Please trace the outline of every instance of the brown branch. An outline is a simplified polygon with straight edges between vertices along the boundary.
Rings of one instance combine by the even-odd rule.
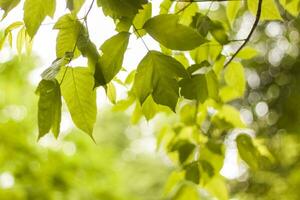
[[[262,9],[262,4],[263,0],[259,0],[258,2],[258,6],[256,16],[255,21],[252,27],[250,32],[244,42],[239,48],[232,56],[224,66],[225,69],[234,59],[238,54],[246,45],[250,40],[253,34],[257,27],[260,20]]]

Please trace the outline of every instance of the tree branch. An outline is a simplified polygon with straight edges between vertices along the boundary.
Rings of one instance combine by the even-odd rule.
[[[246,45],[250,40],[253,34],[257,27],[260,20],[262,9],[262,4],[263,0],[259,0],[258,2],[258,6],[257,10],[256,17],[255,21],[252,27],[250,32],[244,42],[239,48],[232,56],[224,66],[225,69],[234,59],[238,54]]]

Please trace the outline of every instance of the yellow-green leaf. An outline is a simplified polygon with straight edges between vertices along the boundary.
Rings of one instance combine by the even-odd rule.
[[[179,16],[174,14],[165,14],[159,15],[154,17],[150,19],[145,23],[144,28],[153,38],[166,47],[173,50],[191,50],[202,44],[206,42],[206,40],[194,29],[190,27],[183,25],[179,23]]]
[[[65,100],[71,115],[73,121],[77,127],[88,134],[92,137],[93,129],[96,119],[97,112],[96,101],[96,92],[94,89],[94,81],[93,74],[85,67],[74,67],[76,68],[69,67],[65,67],[61,69],[60,75],[59,73],[58,78],[62,83],[61,86],[62,95]]]
[[[276,1],[272,0],[262,0],[262,8],[261,15],[260,19],[263,20],[282,20],[281,16],[276,4]],[[256,16],[258,5],[259,0],[247,0],[248,6],[248,8],[253,15]]]
[[[26,0],[24,4],[24,20],[27,31],[32,39],[38,30],[41,24],[47,16],[53,17],[55,10],[56,5],[56,1],[54,0]]]

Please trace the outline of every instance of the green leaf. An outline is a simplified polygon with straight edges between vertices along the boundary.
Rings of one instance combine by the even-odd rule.
[[[18,28],[23,25],[23,22],[22,22],[16,21],[18,22],[14,22],[5,28],[3,37],[1,34],[0,45],[0,51],[3,47],[4,43],[5,43],[6,39],[10,39],[11,31],[13,31],[13,30]]]
[[[73,121],[77,127],[88,134],[92,137],[93,129],[96,119],[97,112],[96,101],[96,92],[94,89],[94,79],[92,73],[85,67],[78,67],[74,68],[70,67],[65,67],[61,69],[61,73],[58,75],[58,79],[63,82],[61,85],[62,95],[65,100],[71,115]]]
[[[217,114],[214,116],[216,117],[223,120],[228,123],[230,123],[233,127],[240,128],[245,128],[246,126],[242,120],[241,117],[240,113],[235,107],[228,105],[224,104],[219,110]],[[214,122],[214,117],[213,120]]]
[[[178,189],[175,194],[171,196],[172,197],[168,199],[175,200],[198,200],[200,199],[197,187],[193,186],[195,185],[187,184],[182,184]]]
[[[230,101],[234,99],[243,97],[246,87],[246,82],[245,77],[244,70],[243,66],[239,63],[235,62],[231,62],[225,70],[224,78],[227,85],[228,86],[223,87],[220,92],[221,99],[225,102],[226,102]]]
[[[39,94],[40,98],[39,97],[38,108],[38,120],[39,134],[39,138],[43,136],[49,132],[51,128],[53,133],[54,134],[56,138],[58,136],[60,131],[61,113],[61,108],[62,104],[61,99],[61,94],[60,87],[58,82],[55,78],[54,80],[42,80],[39,84],[36,92]]]
[[[83,5],[85,1],[86,0],[66,0],[67,2],[67,8],[71,11],[75,13],[78,13]]]
[[[240,156],[249,166],[250,167],[255,170],[259,168],[259,159],[260,155],[258,151],[255,147],[250,136],[245,134],[240,134],[236,139],[238,151]]]
[[[181,80],[179,84],[181,88],[181,95],[188,99],[193,99],[201,102],[202,103],[208,99],[208,97],[215,98],[213,99],[218,99],[218,82],[217,78],[215,74],[211,69],[210,71],[204,74],[198,74],[194,75],[190,78],[186,78]]]
[[[101,85],[109,83],[116,75],[121,69],[122,67],[124,55],[128,45],[129,39],[130,34],[127,32],[121,32],[104,42],[100,49],[102,51],[102,55],[99,60],[99,65],[96,66],[96,70],[94,76],[97,82]]]
[[[206,78],[204,74],[200,74],[198,75],[194,75],[190,78],[183,79],[179,82],[180,88],[181,86],[181,92],[180,90],[181,95],[187,99],[194,99],[203,103],[208,97],[208,93],[207,86]]]
[[[153,96],[148,96],[148,97],[143,104],[141,108],[142,110],[142,112],[145,117],[147,121],[151,120],[156,114],[158,111],[158,106],[154,101],[152,97]]]
[[[261,18],[259,19],[264,20],[282,20],[280,13],[278,9],[275,1],[273,0],[263,0],[262,3],[262,7]],[[248,6],[248,8],[253,15],[256,16],[258,5],[259,0],[247,0]]]
[[[204,38],[208,33],[211,25],[211,20],[207,16],[200,13],[196,13],[193,17],[192,19],[191,26],[191,27],[195,28]]]
[[[256,55],[257,57],[258,51],[255,49],[250,47],[246,47],[244,48],[235,56],[242,59],[251,59],[255,57]]]
[[[7,15],[9,12],[10,11],[17,6],[20,2],[20,0],[0,0],[0,7],[3,11],[4,9],[4,15],[3,13],[2,19],[4,19]]]
[[[160,5],[160,10],[159,14],[168,14],[168,13],[171,8],[172,4],[174,1],[172,0],[163,0]]]
[[[54,0],[26,0],[24,4],[24,20],[27,31],[30,37],[33,38],[42,23],[46,17],[46,16],[53,17],[55,10],[56,5],[56,1]]]
[[[279,1],[284,8],[286,10],[295,17],[297,17],[299,15],[300,5],[300,1],[298,0],[281,0]]]
[[[22,53],[23,47],[25,42],[26,32],[25,28],[23,27],[19,32],[17,36],[17,46],[16,44],[17,48],[17,51],[19,55]]]
[[[199,162],[193,162],[185,166],[185,179],[193,182],[196,184],[199,184],[200,180],[200,175]]]
[[[108,98],[111,102],[111,103],[115,104],[116,102],[116,89],[113,83],[109,83],[108,85],[107,83],[106,90],[106,94]]]
[[[215,39],[221,44],[224,45],[228,43],[229,41],[228,36],[225,29],[222,24],[221,22],[217,21],[212,21],[211,24],[210,28],[210,32]]]
[[[226,183],[223,177],[219,175],[220,176],[215,176],[206,184],[205,189],[219,200],[228,200],[229,198],[229,194]]]
[[[135,16],[138,12],[139,9],[142,9],[142,5],[147,3],[149,1],[145,0],[133,0],[135,1],[129,0],[97,0],[98,6],[101,6],[105,15],[114,18],[128,17],[131,18]]]
[[[174,14],[163,14],[154,17],[150,19],[145,23],[144,28],[153,38],[166,47],[173,50],[191,50],[202,44],[206,42],[206,41],[197,31],[190,27],[183,25],[179,23],[179,16]]]
[[[129,31],[131,27],[133,22],[133,18],[123,17],[120,18],[116,20],[115,21],[116,27],[116,31],[119,32],[129,32]]]
[[[124,99],[117,102],[114,106],[112,110],[115,111],[124,111],[130,107],[135,101],[135,99],[131,96],[130,96],[126,99]]]
[[[91,67],[92,71],[95,71],[96,63],[100,62],[99,61],[100,55],[97,49],[95,44],[90,40],[88,32],[85,27],[84,28],[82,24],[80,24],[80,26],[78,38],[76,42],[77,42],[77,47],[80,52],[81,52],[82,56],[87,57],[88,59],[89,67]]]
[[[138,66],[133,88],[136,95],[142,105],[149,95],[153,95],[152,96],[154,100],[157,104],[165,105],[169,107],[174,111],[177,103],[178,97],[178,90],[179,90],[176,78],[181,77],[188,77],[188,75],[182,64],[173,58],[156,51],[149,51],[147,55],[141,61]]]
[[[143,27],[146,21],[151,18],[152,14],[152,5],[153,4],[149,3],[145,5],[144,5],[142,10],[140,10],[138,14],[135,17],[133,21],[133,24],[137,30],[135,33],[137,37],[141,37],[145,35],[147,31],[143,30]]]
[[[219,96],[219,85],[217,76],[213,70],[211,70],[205,74],[206,78],[208,94],[208,96],[216,100],[218,100]]]
[[[214,63],[218,57],[220,55],[223,48],[222,45],[219,44],[215,42],[210,42],[202,45],[190,52],[190,54],[193,60],[197,63],[202,63],[203,61],[207,61],[211,63]]]
[[[229,21],[231,25],[231,27],[236,19],[238,13],[242,5],[242,2],[240,1],[229,1],[227,6],[226,9],[227,16]]]
[[[57,58],[61,58],[68,52],[73,52],[74,49],[78,39],[82,26],[75,15],[71,14],[67,14],[59,18],[59,19],[53,28],[59,30],[56,41],[56,54]],[[77,53],[78,55],[78,50]]]
[[[134,111],[133,112],[131,116],[131,123],[135,125],[136,124],[139,122],[142,117],[142,115],[141,106],[139,102],[136,102]]]
[[[170,151],[172,152],[177,151],[179,155],[179,160],[182,165],[187,160],[194,150],[195,149],[195,145],[186,140],[179,140],[171,147]]]
[[[207,16],[200,13],[196,13],[196,14],[193,18],[191,25],[193,27],[204,37],[210,32],[215,39],[221,44],[226,44],[230,41],[228,41],[228,37],[224,28],[221,22],[212,20]]]
[[[180,16],[180,24],[182,24],[188,26],[191,24],[193,16],[199,11],[199,7],[197,3],[192,3],[192,4],[189,2],[177,2],[175,6],[175,13],[180,12],[178,13]]]

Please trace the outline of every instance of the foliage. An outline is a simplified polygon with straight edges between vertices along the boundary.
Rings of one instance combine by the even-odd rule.
[[[297,18],[300,8],[300,0],[258,0],[209,2],[209,7],[197,6],[203,2],[165,0],[161,2],[159,14],[155,13],[151,2],[144,0],[101,0],[88,2],[68,0],[66,6],[70,10],[55,23],[54,28],[59,30],[56,43],[56,61],[46,70],[38,88],[39,98],[39,138],[51,130],[57,136],[59,132],[61,101],[61,94],[65,101],[75,125],[93,138],[93,129],[96,119],[96,88],[101,87],[105,88],[107,95],[118,110],[127,110],[131,105],[135,106],[132,119],[136,123],[144,116],[148,121],[160,113],[171,114],[175,119],[171,125],[166,124],[157,135],[158,147],[163,149],[177,167],[167,182],[166,190],[163,198],[176,199],[194,199],[215,197],[222,200],[235,195],[242,198],[252,198],[251,194],[257,191],[260,183],[266,187],[257,196],[267,199],[272,199],[272,194],[284,194],[272,187],[272,183],[256,178],[262,174],[271,180],[273,176],[277,177],[276,183],[282,181],[283,172],[276,173],[276,168],[281,169],[291,168],[291,182],[297,185],[299,180],[294,173],[298,166],[297,159],[292,160],[287,166],[283,166],[276,152],[283,150],[274,144],[280,128],[289,131],[281,137],[290,138],[290,132],[298,132],[298,93],[297,78],[288,87],[291,92],[285,96],[276,97],[277,102],[268,102],[276,107],[283,115],[274,129],[268,130],[259,123],[252,127],[240,118],[239,108],[254,106],[247,101],[255,91],[246,91],[247,72],[264,61],[256,62],[253,58],[266,56],[247,45],[256,37],[256,43],[260,40],[272,40],[261,31],[270,21],[281,24],[290,23],[287,27],[295,27],[298,31]],[[55,11],[55,1],[25,0],[24,7],[24,27],[18,41],[20,52],[22,52],[22,43],[29,45],[38,31],[40,25],[47,16],[52,17]],[[232,183],[230,191],[224,177],[220,175],[228,146],[226,143],[232,136],[240,158],[249,168],[249,186],[246,193],[239,194],[239,188]],[[104,14],[113,19],[118,33],[103,43],[99,49],[89,37],[89,31],[94,31],[87,26],[88,15],[96,2]],[[133,72],[128,73],[128,77],[124,83],[116,77],[123,67],[123,62],[132,34],[141,40],[148,52]],[[253,21],[245,38],[237,38],[243,26],[240,21],[249,13],[253,14],[247,17]],[[12,31],[23,26],[23,22],[17,22],[6,28],[1,44],[6,40],[12,43]],[[115,83],[128,86],[127,98],[117,101]],[[20,2],[14,0],[11,4],[0,0],[0,6],[5,12],[3,18]],[[144,38],[148,35],[160,45],[160,51],[148,48]],[[85,67],[71,67],[72,61],[81,56],[88,59]],[[89,8],[83,17],[76,16],[84,3],[89,4]],[[292,70],[285,70],[296,78],[298,71],[291,66]],[[246,128],[256,131],[256,135],[248,133]],[[257,110],[263,105],[256,102]],[[292,193],[288,199],[296,199]],[[267,133],[273,137],[268,140]],[[270,83],[278,83],[272,79]]]
[[[26,56],[21,56],[0,64],[0,91],[1,96],[0,107],[1,111],[0,118],[0,200],[7,200],[37,200],[41,199],[50,200],[80,200],[84,199],[95,200],[100,199],[123,200],[129,199],[138,200],[154,200],[159,198],[161,193],[164,182],[169,173],[169,168],[165,166],[161,159],[143,151],[133,151],[131,145],[142,139],[140,131],[136,128],[130,128],[130,119],[125,114],[106,111],[95,124],[95,132],[94,137],[97,145],[88,137],[73,129],[64,129],[64,134],[57,138],[48,135],[42,138],[37,142],[36,138],[38,131],[35,124],[37,120],[37,103],[34,89],[27,77],[37,63],[36,59]],[[14,185],[7,185],[5,176],[12,177],[13,183],[7,182]],[[53,82],[43,82],[47,86],[53,86]],[[129,133],[132,139],[127,138]],[[65,107],[61,111],[66,112]],[[11,82],[12,78],[16,81]]]

